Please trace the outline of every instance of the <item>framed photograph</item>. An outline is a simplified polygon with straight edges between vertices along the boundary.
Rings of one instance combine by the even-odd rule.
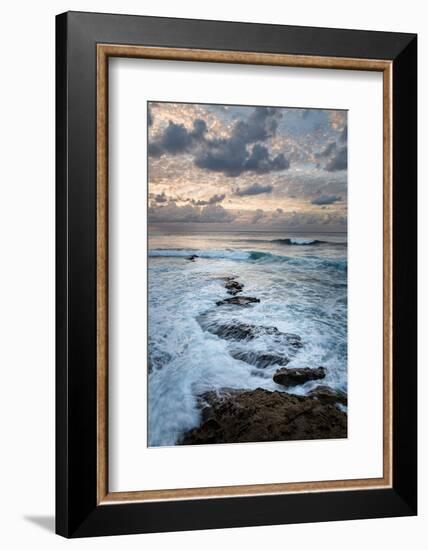
[[[415,515],[417,510],[416,327],[416,100],[417,37],[409,34],[70,12],[57,16],[57,150],[57,237],[56,508],[57,534],[75,537]]]

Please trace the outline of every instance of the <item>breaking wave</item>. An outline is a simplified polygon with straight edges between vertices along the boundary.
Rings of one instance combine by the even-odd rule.
[[[201,412],[198,406],[198,398],[203,392],[231,388],[245,390],[264,389],[270,391],[284,391],[304,395],[318,384],[314,381],[286,390],[273,382],[273,376],[280,363],[265,364],[262,369],[253,365],[250,358],[256,355],[286,357],[290,362],[290,368],[311,368],[323,366],[328,374],[322,383],[347,392],[347,270],[346,247],[329,243],[316,246],[302,245],[302,239],[278,238],[284,235],[263,235],[264,242],[249,235],[247,239],[228,237],[228,241],[221,235],[193,235],[176,237],[169,235],[151,238],[148,267],[148,356],[149,360],[148,387],[148,445],[152,447],[175,445],[184,433],[200,424]],[[232,276],[244,286],[244,295],[260,299],[249,307],[217,307],[217,302],[228,297],[224,280]],[[299,335],[303,344],[295,354],[281,334]],[[239,328],[251,331],[252,337],[239,338]],[[322,242],[324,235],[307,238],[305,242]],[[234,338],[227,332],[230,327],[235,327]],[[185,259],[197,255],[193,262]]]
[[[278,239],[265,240],[261,239],[241,239],[240,242],[255,243],[269,243],[282,245],[287,246],[318,246],[323,245],[344,247],[348,246],[346,242],[338,242],[321,240],[317,239],[303,238],[282,238]]]
[[[149,251],[149,257],[182,258],[187,258],[191,256],[206,259],[220,259],[240,261],[247,261],[261,263],[280,263],[282,262],[297,266],[310,264],[315,267],[318,265],[329,268],[334,268],[340,270],[345,270],[347,266],[347,259],[336,259],[320,258],[316,256],[303,256],[299,257],[279,255],[271,252],[267,252],[251,250],[250,251],[226,249],[210,250],[189,249],[153,249]]]

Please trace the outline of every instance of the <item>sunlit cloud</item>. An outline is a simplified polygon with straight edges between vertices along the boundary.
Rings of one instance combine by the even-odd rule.
[[[205,224],[204,228],[216,224],[238,229],[247,226],[262,230],[291,227],[303,231],[318,227],[329,231],[342,230],[347,225],[347,112],[342,111],[213,105],[151,102],[148,106],[149,141],[148,146],[149,222],[156,224]]]

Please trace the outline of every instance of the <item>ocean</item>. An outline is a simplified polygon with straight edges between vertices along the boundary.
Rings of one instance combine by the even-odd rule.
[[[200,424],[200,411],[197,405],[197,397],[207,391],[225,388],[248,389],[260,388],[304,395],[320,383],[347,392],[347,234],[313,234],[253,232],[171,233],[150,231],[148,259],[148,347],[149,361],[148,384],[148,446],[173,446],[185,432]],[[274,364],[261,369],[235,357],[243,352],[276,353],[290,357],[289,367],[325,367],[327,374],[323,381],[313,381],[291,388],[285,388],[273,382],[272,377],[279,366]],[[290,350],[283,341],[263,330],[254,339],[242,341],[228,340],[215,335],[215,325],[242,323],[257,327],[276,327],[279,331],[300,336],[303,344],[300,350]],[[227,305],[218,307],[217,302],[230,296],[226,293],[224,277],[234,277],[245,286],[241,295],[259,298],[260,302],[244,307]],[[193,262],[186,259],[192,255],[198,256]]]

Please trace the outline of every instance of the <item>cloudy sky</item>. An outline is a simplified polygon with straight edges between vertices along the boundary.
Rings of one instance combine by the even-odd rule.
[[[176,231],[201,231],[220,230],[332,232],[346,231],[347,207],[347,111],[193,104],[165,103],[149,102],[148,108],[149,223],[155,228]]]

